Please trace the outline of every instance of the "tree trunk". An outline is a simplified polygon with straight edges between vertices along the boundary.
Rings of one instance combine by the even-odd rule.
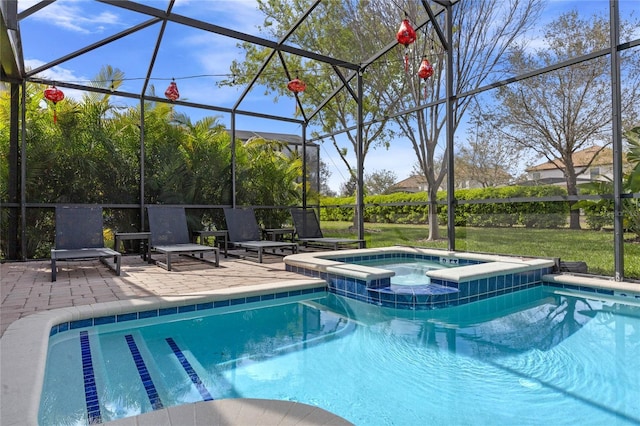
[[[569,228],[572,229],[581,229],[580,220],[580,210],[578,209],[572,209],[572,207],[575,203],[576,202],[572,201],[568,203],[570,207]]]
[[[438,222],[437,196],[437,191],[433,191],[429,188],[428,193],[429,210],[428,213],[429,235],[427,240],[431,241],[437,240],[440,238]]]
[[[571,164],[567,169],[567,194],[570,196],[577,195],[578,193],[576,181],[576,177],[575,172]],[[575,203],[575,201],[570,201],[569,204],[570,211],[569,222],[569,229],[581,229],[580,220],[580,211],[577,209],[572,209],[572,207]]]

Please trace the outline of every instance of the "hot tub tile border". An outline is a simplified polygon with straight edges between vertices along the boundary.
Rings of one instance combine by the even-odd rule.
[[[430,309],[460,305],[541,285],[543,276],[553,273],[553,267],[545,266],[527,270],[480,277],[476,279],[460,281],[450,281],[432,277],[430,283],[458,290],[448,294],[393,294],[388,292],[382,293],[378,290],[391,286],[389,278],[373,279],[369,282],[333,273],[326,273],[303,265],[290,264],[285,261],[286,270],[307,276],[322,279],[327,282],[329,291],[338,295],[380,306],[401,309]],[[441,255],[400,252],[383,252],[364,255],[354,255],[336,256],[335,254],[318,256],[320,259],[343,263],[383,260],[390,259],[423,260],[449,264],[449,259],[454,259],[459,267],[487,263],[477,259],[468,259],[446,252]]]

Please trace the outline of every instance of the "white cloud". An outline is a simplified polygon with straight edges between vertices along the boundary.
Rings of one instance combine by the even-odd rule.
[[[85,81],[90,80],[85,77],[75,75],[73,71],[59,66],[56,66],[37,74],[36,77],[48,80],[64,82],[72,82]],[[84,92],[82,91],[72,89],[64,88],[63,91],[65,95],[65,98],[71,98],[76,100],[80,100]],[[25,59],[25,67],[28,69],[33,69],[46,64],[43,61],[36,59]]]
[[[265,16],[259,11],[256,0],[240,0],[196,1],[182,0],[177,2],[173,10],[176,13],[194,17],[223,27],[250,34],[257,34],[257,26],[262,24]]]
[[[84,34],[97,33],[103,32],[107,26],[122,25],[120,17],[114,13],[106,12],[100,12],[95,14],[91,14],[91,7],[87,8],[88,2],[76,0],[59,0],[54,3],[48,5],[32,15],[28,18],[39,21],[43,21],[70,31]],[[20,9],[27,8],[38,2],[36,1],[23,2],[19,2]]]

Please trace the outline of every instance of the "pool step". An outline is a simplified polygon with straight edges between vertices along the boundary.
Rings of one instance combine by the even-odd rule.
[[[460,291],[456,288],[449,287],[436,284],[428,284],[426,285],[416,285],[412,286],[406,285],[392,285],[388,287],[378,288],[369,288],[368,291],[389,294],[419,295],[438,295],[456,293]]]
[[[127,334],[125,338],[130,351],[137,370],[148,397],[153,410],[162,409],[164,405],[156,388],[150,373],[132,334]]]
[[[450,287],[430,283],[432,284],[410,286],[404,285],[392,285],[387,287],[377,288],[367,288],[369,295],[374,302],[384,306],[397,307],[400,305],[408,305],[412,306],[421,305],[431,305],[440,304],[447,299],[447,296],[453,294],[457,295],[460,291],[456,288]]]
[[[87,413],[87,420],[89,424],[96,424],[102,422],[101,412],[100,407],[95,379],[95,375],[89,334],[86,330],[79,333],[80,340],[82,364],[85,397]]]
[[[173,338],[170,337],[165,339],[174,354],[187,375],[202,397],[202,401],[210,401],[214,399],[187,358]]]

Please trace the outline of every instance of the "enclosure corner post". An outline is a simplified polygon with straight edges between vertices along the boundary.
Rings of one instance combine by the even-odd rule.
[[[302,166],[303,167],[302,172],[302,206],[305,210],[307,207],[307,166],[306,135],[307,123],[302,124],[302,157],[303,161]]]
[[[363,95],[363,75],[364,71],[360,69],[357,74],[357,95],[358,93],[357,106],[357,175],[356,207],[358,239],[364,240],[364,162],[363,129],[363,107],[362,103]]]
[[[453,111],[453,103],[454,99],[453,86],[453,16],[452,5],[448,4],[446,8],[446,31],[447,43],[446,92],[446,118],[447,174],[447,211],[448,249],[455,252],[455,209],[456,205],[455,194],[454,159],[454,134]],[[429,226],[438,226],[437,223]]]
[[[231,142],[230,140],[231,153],[231,204],[234,209],[236,206],[236,148],[235,144],[236,136],[236,116],[235,111],[231,113]]]
[[[614,198],[614,263],[615,281],[624,281],[624,226],[623,222],[624,216],[623,201],[621,197],[623,176],[622,169],[622,157],[623,153],[622,148],[621,131],[622,127],[621,114],[620,65],[618,47],[620,41],[619,28],[620,27],[618,1],[616,0],[610,0],[610,43],[612,118],[612,126]]]

